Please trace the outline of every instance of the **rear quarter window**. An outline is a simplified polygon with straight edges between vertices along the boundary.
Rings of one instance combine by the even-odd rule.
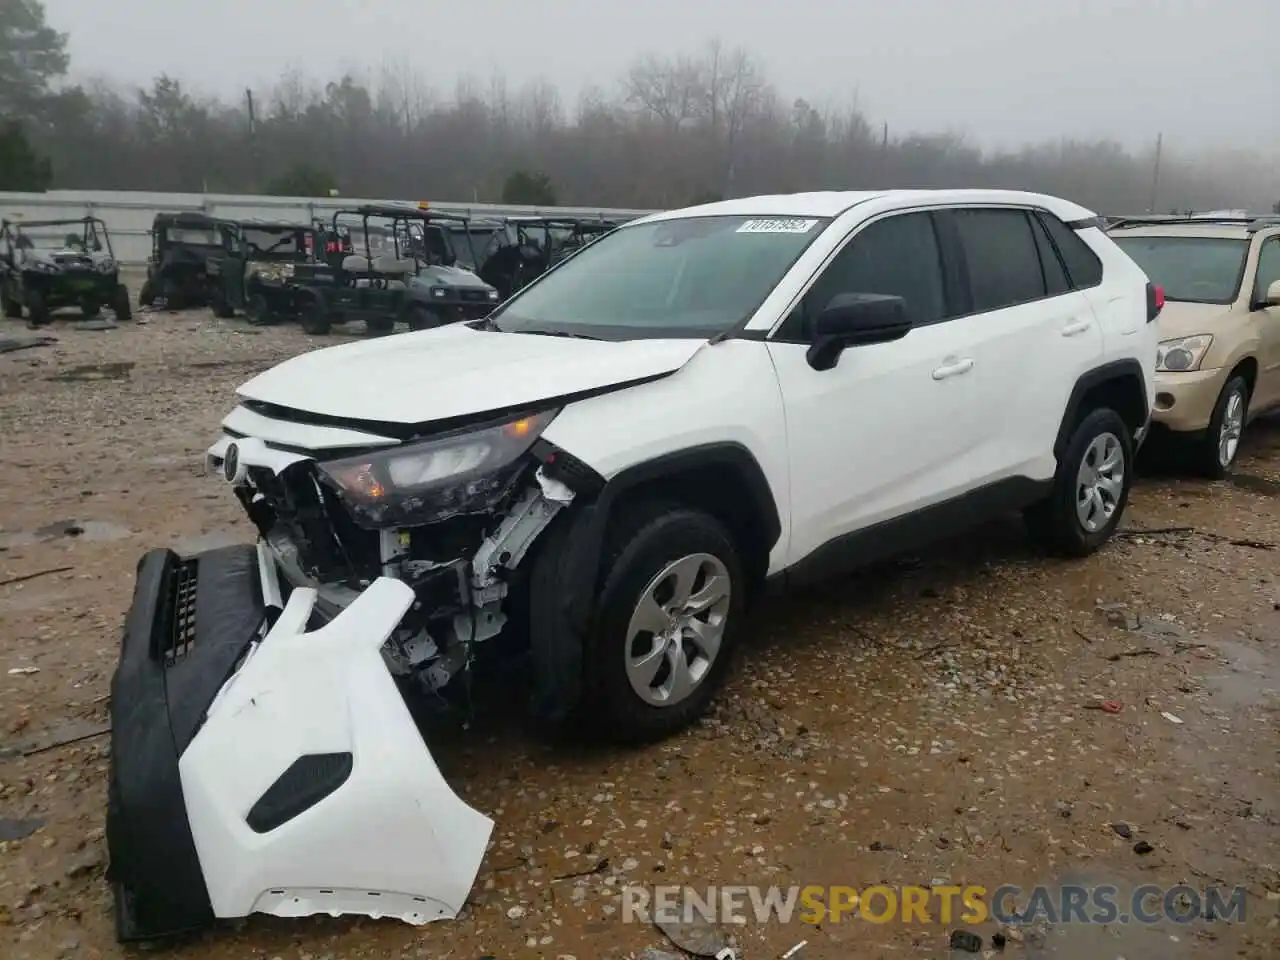
[[[1088,245],[1069,227],[1054,215],[1044,211],[1038,211],[1036,215],[1045,229],[1059,253],[1065,266],[1072,285],[1075,289],[1085,289],[1099,285],[1103,278],[1103,269],[1101,261]]]

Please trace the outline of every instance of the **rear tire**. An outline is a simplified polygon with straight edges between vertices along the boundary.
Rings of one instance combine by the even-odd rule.
[[[1134,456],[1131,432],[1121,417],[1108,407],[1091,411],[1074,430],[1058,466],[1051,492],[1045,499],[1024,510],[1024,521],[1033,540],[1051,552],[1069,557],[1084,557],[1096,551],[1112,536],[1122,517],[1132,484]]]
[[[331,318],[319,299],[308,299],[301,304],[299,321],[302,328],[308,334],[318,336],[327,335],[331,328]]]
[[[232,319],[235,315],[235,309],[228,301],[223,291],[219,290],[210,295],[210,308],[216,318],[223,319]]]
[[[121,283],[116,286],[114,293],[112,307],[117,319],[122,322],[132,322],[132,308],[128,290],[125,284]]]
[[[174,311],[181,310],[184,306],[184,301],[179,284],[174,279],[163,279],[161,283],[160,296],[165,302],[166,309]]]
[[[1210,480],[1221,480],[1232,471],[1239,452],[1240,441],[1248,414],[1250,391],[1247,380],[1241,375],[1234,375],[1226,383],[1218,399],[1204,438],[1193,447],[1192,454],[1196,471]]]

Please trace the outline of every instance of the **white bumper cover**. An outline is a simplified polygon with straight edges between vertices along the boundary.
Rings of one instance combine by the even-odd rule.
[[[415,597],[401,581],[380,577],[334,620],[316,631],[305,632],[316,598],[314,590],[295,588],[277,621],[215,698],[206,721],[178,761],[190,826],[215,916],[230,918],[259,912],[290,918],[321,913],[393,917],[415,924],[455,917],[463,906],[483,857],[494,823],[455,796],[435,764],[379,652]],[[293,814],[263,832],[249,825],[250,813],[289,768],[308,755],[339,756],[350,773],[320,799],[292,799]]]

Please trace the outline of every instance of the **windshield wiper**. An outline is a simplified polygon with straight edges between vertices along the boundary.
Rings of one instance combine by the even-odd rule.
[[[580,333],[563,330],[535,329],[519,329],[510,332],[527,334],[571,338],[598,341],[602,338]]]
[[[502,332],[500,327],[489,317],[487,316],[466,324],[473,330]]]

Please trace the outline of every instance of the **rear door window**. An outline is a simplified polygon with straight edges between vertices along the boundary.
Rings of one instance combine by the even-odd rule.
[[[973,312],[989,312],[1041,299],[1048,295],[1045,278],[1028,214],[1020,209],[962,208],[951,211],[967,265]]]

